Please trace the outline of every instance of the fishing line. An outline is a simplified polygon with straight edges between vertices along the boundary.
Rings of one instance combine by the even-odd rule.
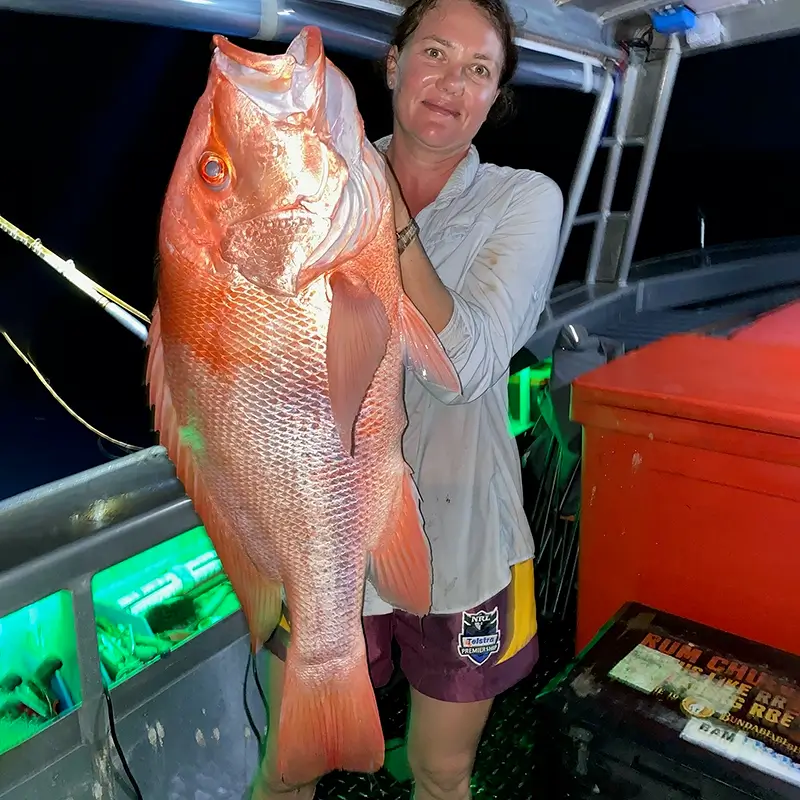
[[[112,437],[102,432],[80,416],[65,402],[51,386],[47,379],[28,356],[22,351],[5,330],[0,329],[0,333],[12,349],[33,372],[37,378],[57,402],[75,419],[90,431],[99,437],[129,452],[139,451],[144,448],[133,445]]]
[[[122,325],[143,341],[147,340],[149,317],[101,286],[78,269],[72,260],[65,260],[43,245],[39,239],[35,239],[0,215],[0,229],[16,241],[24,245],[48,265],[87,296],[93,300]],[[30,369],[55,400],[75,419],[95,435],[129,452],[137,451],[143,449],[114,438],[97,429],[72,410],[50,385],[49,381],[38,369],[29,357],[19,348],[5,330],[0,330],[7,343]]]
[[[30,236],[6,219],[0,216],[0,229],[29,249],[53,269],[101,307],[127,329],[143,341],[147,339],[147,325],[150,321],[147,316],[106,290],[78,269],[71,259],[65,260],[43,245],[41,241]]]

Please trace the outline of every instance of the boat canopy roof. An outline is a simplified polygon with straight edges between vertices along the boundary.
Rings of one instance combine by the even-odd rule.
[[[330,49],[368,58],[379,57],[384,53],[394,22],[405,6],[397,0],[201,0],[0,0],[0,9],[163,25],[265,40],[290,41],[304,25],[319,25]],[[510,0],[511,11],[517,23],[522,57],[514,82],[570,88],[585,92],[601,92],[604,73],[624,61],[624,52],[617,42],[641,37],[650,27],[650,13],[667,7],[665,0]],[[682,43],[685,54],[786,35],[800,31],[800,2],[796,0],[692,0],[689,5],[697,16],[697,27]]]

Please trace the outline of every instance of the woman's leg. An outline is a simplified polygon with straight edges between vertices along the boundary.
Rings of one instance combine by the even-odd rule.
[[[494,698],[512,687],[529,674],[538,660],[538,647],[532,561],[512,567],[512,580],[508,587],[489,600],[463,613],[431,616],[421,619],[396,611],[395,636],[401,648],[401,666],[411,685],[411,715],[408,739],[408,757],[416,785],[415,800],[469,800],[471,776],[477,750]]]
[[[411,687],[411,718],[408,739],[408,756],[415,782],[414,800],[467,800],[471,799],[470,782],[477,749],[492,705],[492,699],[462,703],[447,702],[425,696]]]

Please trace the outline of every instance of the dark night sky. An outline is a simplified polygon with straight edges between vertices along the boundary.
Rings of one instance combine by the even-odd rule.
[[[1,149],[0,214],[78,265],[104,286],[149,314],[153,300],[153,260],[160,203],[192,109],[205,84],[210,56],[208,34],[112,23],[0,12],[0,67],[4,76]],[[800,146],[796,131],[800,102],[795,80],[800,37],[686,59],[682,64],[637,252],[639,258],[696,247],[698,209],[702,206],[708,222],[707,244],[800,233],[796,188],[800,174]],[[139,343],[20,246],[0,234],[0,324],[29,352],[65,400],[100,429],[138,444],[150,444],[149,417],[142,386],[144,353]],[[594,98],[563,90],[522,88],[517,91],[518,114],[513,124],[481,134],[478,144],[483,160],[544,171],[567,192]],[[94,439],[70,420],[0,340],[0,471],[11,472],[22,448],[32,465]],[[389,103],[376,69],[370,63],[331,54],[354,83],[369,134],[373,139],[389,131]],[[616,206],[625,208],[630,198],[634,162],[625,166]],[[36,416],[61,419],[66,438],[30,421]],[[597,169],[583,211],[596,206],[601,173]],[[579,277],[584,266],[576,261],[565,265],[563,280]],[[250,47],[276,53],[282,45],[250,43]],[[66,474],[88,463],[61,469]]]

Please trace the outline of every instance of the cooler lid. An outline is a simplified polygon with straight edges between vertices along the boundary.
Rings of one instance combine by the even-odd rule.
[[[732,334],[731,338],[740,341],[756,342],[777,345],[800,346],[800,301],[795,301],[763,315],[750,324],[739,329]]]
[[[689,334],[671,336],[628,354],[582,376],[573,383],[573,418],[578,422],[588,422],[584,415],[590,406],[607,406],[800,438],[800,346],[781,346],[748,341],[744,338],[726,339]]]

